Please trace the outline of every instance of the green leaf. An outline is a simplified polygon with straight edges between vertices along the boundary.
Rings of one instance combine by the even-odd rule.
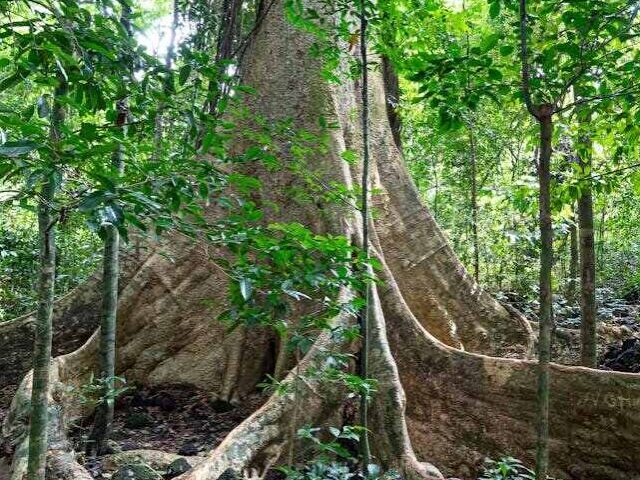
[[[8,157],[16,157],[24,155],[36,149],[41,147],[42,145],[32,141],[26,140],[22,140],[20,141],[6,142],[2,145],[0,145],[0,155]]]
[[[480,43],[480,48],[483,53],[487,53],[488,52],[495,47],[498,42],[499,41],[501,36],[498,34],[491,34],[482,40],[481,45]]]
[[[180,86],[184,85],[188,79],[190,75],[192,70],[192,66],[190,64],[186,64],[180,68],[178,81]]]
[[[488,71],[488,75],[490,79],[497,81],[501,81],[503,78],[503,74],[499,71],[501,70],[493,69],[489,69]]]
[[[500,0],[491,3],[489,10],[489,14],[492,19],[494,19],[498,17],[501,11],[501,4]]]
[[[252,291],[252,287],[251,280],[246,278],[242,278],[239,283],[240,291],[241,294],[244,300],[247,301],[251,298]]]
[[[4,78],[4,79],[0,81],[0,92],[1,92],[10,88],[16,85],[22,80],[22,76],[20,72],[19,72],[14,73],[14,74]]]
[[[634,192],[638,195],[640,196],[640,171],[636,171],[631,177],[631,183],[633,187]]]
[[[115,60],[115,57],[112,51],[107,48],[99,43],[87,39],[83,39],[79,42],[82,46],[95,52],[100,53],[110,59]]]
[[[346,151],[342,152],[341,156],[347,163],[351,164],[355,164],[358,160],[358,156],[354,151],[350,150],[344,150]]]
[[[508,56],[512,54],[514,52],[515,48],[513,45],[502,45],[499,50],[501,56]]]

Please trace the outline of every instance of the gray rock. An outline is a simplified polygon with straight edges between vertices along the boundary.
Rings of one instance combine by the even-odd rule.
[[[159,473],[158,473],[149,466],[142,464],[135,464],[131,465],[126,465],[119,468],[112,476],[112,480],[163,480]]]
[[[230,468],[226,470],[218,477],[218,480],[238,480],[240,477],[237,472]]]
[[[188,461],[184,458],[178,458],[169,465],[166,472],[164,478],[169,479],[176,477],[185,473],[191,469],[192,467]]]

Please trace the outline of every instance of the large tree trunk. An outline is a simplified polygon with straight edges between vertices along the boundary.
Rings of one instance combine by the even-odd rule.
[[[400,470],[408,479],[441,478],[433,468],[419,460],[429,460],[447,473],[469,479],[486,455],[512,454],[531,462],[535,446],[535,364],[521,358],[503,359],[485,355],[526,357],[531,350],[531,328],[521,316],[510,313],[479,287],[459,262],[431,215],[423,206],[403,164],[387,120],[384,89],[378,72],[370,76],[372,182],[374,189],[371,249],[381,259],[383,283],[373,289],[370,372],[381,382],[371,405],[372,453],[379,464]],[[271,333],[258,329],[240,329],[228,334],[215,317],[225,309],[227,276],[214,265],[207,245],[176,237],[128,259],[133,265],[123,277],[119,301],[117,355],[118,375],[149,384],[185,382],[207,390],[212,396],[232,401],[243,399],[275,366],[277,341]],[[278,1],[262,23],[245,57],[243,82],[260,92],[247,98],[247,106],[270,122],[291,118],[295,126],[317,133],[320,115],[340,126],[329,130],[327,148],[308,162],[327,184],[336,180],[351,188],[362,172],[342,160],[341,153],[347,148],[358,152],[362,143],[357,119],[359,92],[356,84],[330,85],[321,78],[319,62],[307,54],[312,39],[286,22]],[[551,366],[551,470],[572,478],[621,480],[640,473],[640,445],[631,441],[639,427],[640,381],[633,375]],[[199,466],[181,478],[191,480],[217,479],[226,469],[264,468],[286,457],[295,403],[301,403],[299,423],[326,424],[339,418],[340,396],[310,380],[291,394],[271,397],[264,406],[234,430]],[[356,213],[320,202],[299,203],[288,193],[301,181],[288,171],[272,172],[254,168],[264,183],[256,197],[270,221],[298,221],[317,231],[339,233],[355,238],[361,229]],[[96,367],[97,339],[95,334],[81,349],[56,359],[53,365],[51,398],[56,400],[55,438],[63,439],[68,422],[86,413],[64,395],[63,385],[83,383]],[[27,380],[18,391],[4,426],[4,433],[17,447],[14,478],[19,478],[24,424],[28,409]],[[314,355],[334,340],[324,335],[288,377],[291,382],[314,361]],[[65,450],[59,441],[51,449]],[[286,205],[277,211],[269,205]],[[238,139],[239,150],[247,141]]]

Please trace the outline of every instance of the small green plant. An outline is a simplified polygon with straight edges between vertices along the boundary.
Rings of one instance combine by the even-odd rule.
[[[535,476],[534,472],[528,468],[519,460],[512,457],[503,457],[498,460],[486,459],[484,471],[478,480],[534,480]],[[554,480],[550,477],[546,477],[550,480]]]
[[[485,459],[485,468],[483,473],[479,480],[531,480],[535,479],[533,471],[524,466],[521,461],[511,457],[504,457],[496,461],[491,459]]]
[[[127,385],[126,378],[117,376],[105,378],[96,378],[92,374],[88,382],[72,390],[72,394],[76,396],[81,404],[93,407],[103,403],[113,403],[119,397],[125,393],[133,389],[133,387]]]
[[[285,474],[288,480],[400,480],[400,475],[392,469],[384,473],[379,465],[371,463],[367,466],[367,473],[363,472],[359,465],[356,451],[348,447],[353,447],[360,441],[364,428],[360,426],[344,426],[340,428],[331,427],[325,428],[306,426],[297,430],[297,437],[310,442],[314,453],[312,457],[301,465],[279,467],[278,470]]]

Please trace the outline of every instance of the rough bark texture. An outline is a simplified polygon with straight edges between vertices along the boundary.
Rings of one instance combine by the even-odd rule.
[[[388,57],[384,56],[381,59],[383,80],[385,88],[386,108],[387,116],[395,144],[401,151],[401,119],[398,113],[398,107],[401,95],[398,77],[392,64]]]
[[[540,149],[540,155],[538,163],[539,197],[539,225],[541,236],[539,287],[540,308],[539,317],[538,360],[538,388],[537,399],[538,405],[536,422],[537,430],[536,479],[541,480],[546,480],[547,476],[549,457],[549,399],[550,395],[549,384],[549,364],[551,360],[551,341],[553,325],[553,314],[552,309],[553,303],[552,280],[553,254],[553,233],[551,203],[551,165],[553,130],[552,118],[553,110],[553,105],[543,105],[539,107]]]
[[[581,364],[590,367],[595,367],[597,363],[596,305],[595,288],[596,260],[595,255],[593,201],[591,180],[587,179],[581,186],[578,202],[579,234],[581,293],[580,303],[581,311],[581,341],[582,345]],[[579,159],[583,175],[591,176],[591,145],[588,139],[584,142],[589,151]]]
[[[56,187],[52,175],[43,187],[42,198],[39,203],[38,214],[40,253],[40,266],[38,286],[38,306],[33,358],[33,378],[31,402],[29,455],[28,466],[28,480],[37,480],[44,477],[46,463],[48,410],[49,370],[52,346],[52,314],[54,302],[55,268],[56,251],[54,218],[52,213]]]
[[[56,301],[53,316],[53,355],[57,356],[71,352],[83,345],[100,324],[100,303],[102,284],[100,276],[93,276],[69,294]],[[0,404],[5,405],[10,402],[16,387],[33,365],[32,347],[34,343],[36,318],[33,313],[0,324],[0,343],[2,350],[0,357]],[[138,247],[122,252],[124,257],[124,270],[121,274],[121,280],[124,284],[133,276],[147,252]]]
[[[577,223],[578,219],[574,212],[574,214],[569,229],[570,256],[569,271],[569,276],[566,293],[567,302],[572,305],[576,303],[576,294],[578,282],[577,281],[578,276],[579,258],[578,233]]]
[[[420,460],[434,462],[444,473],[470,479],[485,455],[511,454],[531,463],[535,451],[536,365],[526,360],[494,358],[477,354],[524,356],[531,350],[531,327],[519,316],[511,314],[479,287],[460,264],[429,212],[422,206],[398,152],[387,120],[383,86],[379,74],[370,74],[372,182],[377,194],[373,197],[372,248],[383,262],[383,283],[375,288],[371,359],[372,372],[381,382],[371,407],[373,456],[383,465],[399,469],[408,479],[441,478],[437,471]],[[117,373],[148,384],[184,382],[208,390],[212,396],[233,401],[243,397],[274,368],[277,351],[274,336],[261,330],[238,330],[228,334],[215,318],[225,305],[226,276],[217,270],[205,245],[174,237],[136,261],[131,277],[123,280],[118,313]],[[307,54],[312,40],[286,22],[282,14],[282,2],[277,2],[262,24],[245,58],[243,82],[260,92],[248,98],[248,106],[271,122],[290,117],[297,127],[317,131],[320,114],[340,127],[329,131],[327,150],[309,161],[326,182],[340,181],[350,188],[361,172],[340,159],[345,148],[358,151],[361,144],[356,116],[359,92],[354,84],[328,85],[320,78],[318,61]],[[640,478],[640,445],[632,441],[639,427],[640,383],[638,376],[551,365],[551,453],[553,473],[585,480]],[[267,468],[289,451],[288,433],[297,407],[299,422],[319,425],[339,422],[340,395],[313,380],[301,383],[297,396],[275,396],[237,428],[203,462],[181,480],[215,480],[228,469]],[[262,172],[263,189],[255,195],[271,220],[298,221],[320,232],[344,233],[352,238],[360,232],[356,214],[319,202],[298,204],[288,193],[300,180],[287,172]],[[96,364],[97,336],[93,336],[82,348],[53,362],[53,386],[83,383]],[[20,388],[3,431],[18,447],[14,476],[19,474],[25,413],[28,409],[28,382]],[[84,412],[57,387],[50,393],[62,415],[59,430]],[[333,346],[329,337],[323,335],[307,357],[289,374],[289,381],[299,381],[297,375],[313,363],[318,350],[326,347],[351,349],[352,345]],[[287,208],[269,209],[270,201]]]
[[[480,252],[478,230],[478,201],[477,197],[478,193],[477,172],[477,152],[474,131],[474,126],[472,123],[469,127],[470,170],[471,184],[470,200],[471,210],[472,249],[473,251],[473,271],[474,279],[479,283],[480,269]]]
[[[114,399],[109,397],[115,385],[116,329],[118,301],[119,255],[119,234],[116,226],[110,223],[103,225],[105,237],[103,255],[103,276],[102,315],[100,328],[99,353],[99,378],[103,380],[105,389],[103,401],[98,405],[94,420],[94,424],[87,449],[89,453],[98,454],[102,453],[110,434],[114,415]]]
[[[40,250],[39,257],[38,301],[33,359],[32,389],[27,476],[28,480],[38,480],[44,477],[46,464],[47,442],[49,374],[52,351],[52,317],[53,313],[56,264],[56,230],[55,205],[57,186],[55,161],[57,156],[57,151],[49,160],[52,164],[46,180],[43,185],[38,204],[38,225]],[[56,87],[50,117],[50,124],[49,138],[55,152],[58,148],[61,140],[61,130],[65,117],[65,112],[62,99],[67,93],[66,79],[58,78],[58,83]]]

